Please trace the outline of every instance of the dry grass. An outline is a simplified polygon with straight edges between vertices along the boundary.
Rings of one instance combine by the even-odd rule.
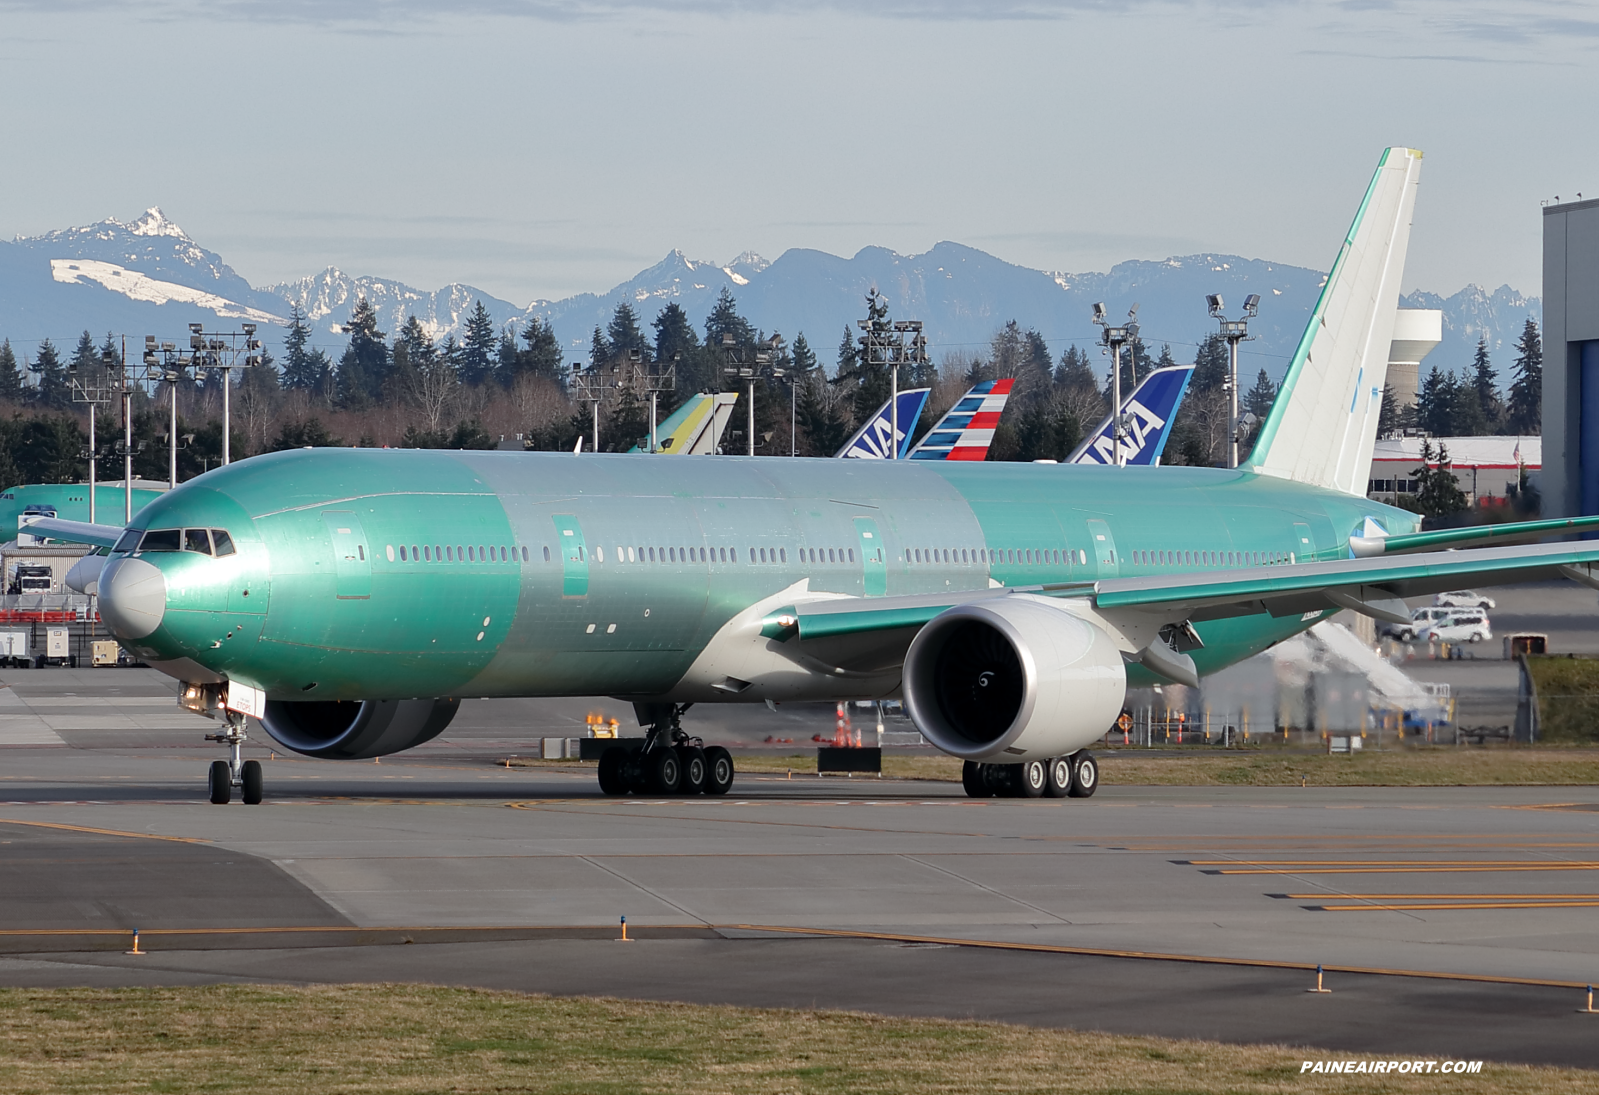
[[[1478,1076],[1300,1076],[1303,1059],[1376,1059],[1364,1055],[1034,1029],[1000,1024],[888,1018],[851,1013],[724,1008],[597,999],[570,999],[409,985],[321,987],[219,986],[205,988],[0,990],[0,1092],[320,1092],[781,1093],[1209,1092],[1266,1093],[1329,1090],[1345,1093],[1599,1093],[1599,1072],[1487,1065]]]
[[[1189,757],[1140,757],[1135,754],[1100,755],[1103,781],[1112,784],[1298,786],[1302,779],[1310,786],[1476,786],[1499,785],[1590,785],[1599,783],[1599,749],[1486,749],[1438,747],[1340,755],[1302,754],[1274,750],[1218,752]]]
[[[1212,786],[1217,785],[1298,786],[1303,778],[1308,786],[1398,786],[1599,785],[1599,749],[1524,748],[1520,749],[1435,747],[1333,756],[1276,749],[1204,751],[1182,756],[1145,756],[1136,751],[1097,752],[1104,784],[1118,785]],[[960,781],[962,762],[944,755],[884,753],[884,777]],[[815,775],[815,752],[789,755],[753,754],[737,756],[736,765],[741,773],[782,773],[792,770],[795,775]]]

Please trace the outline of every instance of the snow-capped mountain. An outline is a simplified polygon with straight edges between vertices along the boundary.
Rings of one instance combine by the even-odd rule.
[[[847,258],[807,249],[790,249],[771,262],[749,251],[726,263],[691,259],[679,249],[610,291],[517,305],[457,282],[431,292],[379,277],[348,275],[333,267],[305,278],[257,289],[153,207],[131,223],[113,219],[0,244],[0,337],[9,337],[25,355],[45,336],[70,345],[83,329],[177,337],[188,323],[287,325],[291,304],[300,305],[315,326],[314,342],[336,352],[355,303],[364,296],[379,310],[380,328],[391,335],[415,314],[434,338],[463,334],[466,319],[480,299],[496,324],[519,332],[534,315],[553,325],[571,360],[584,360],[593,327],[605,325],[620,302],[632,305],[645,331],[667,304],[677,303],[699,327],[724,289],[735,295],[740,312],[765,333],[804,334],[824,364],[831,364],[840,338],[853,332],[867,290],[875,286],[887,296],[893,319],[921,319],[936,359],[953,350],[981,354],[997,329],[1012,319],[1045,335],[1058,355],[1072,341],[1089,349],[1099,340],[1090,320],[1092,303],[1102,302],[1117,321],[1136,304],[1144,342],[1153,355],[1166,342],[1178,360],[1192,359],[1193,345],[1215,328],[1204,295],[1222,292],[1233,314],[1250,292],[1263,298],[1240,364],[1248,376],[1261,367],[1280,377],[1323,282],[1321,271],[1225,255],[1197,255],[1120,263],[1107,272],[1059,273],[1017,266],[969,246],[944,241],[916,256],[870,246]],[[1441,308],[1446,340],[1427,361],[1449,370],[1468,366],[1478,337],[1485,333],[1503,379],[1508,375],[1511,349],[1528,315],[1541,322],[1541,302],[1505,286],[1491,292],[1471,285],[1447,297],[1421,292],[1405,297],[1405,306]],[[269,347],[282,336],[268,329]]]

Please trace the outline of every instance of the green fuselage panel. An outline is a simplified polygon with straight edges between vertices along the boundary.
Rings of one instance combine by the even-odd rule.
[[[876,597],[1243,567],[1276,560],[1343,557],[1348,537],[1371,515],[1399,533],[1415,526],[1415,516],[1367,500],[1239,471],[1020,464],[321,449],[271,454],[218,469],[149,504],[137,527],[227,527],[240,550],[235,561],[176,553],[144,557],[182,580],[183,602],[139,648],[149,657],[187,658],[287,698],[399,698],[452,695],[666,695],[731,617],[757,602],[792,590]],[[1207,672],[1248,656],[1314,621],[1255,616],[1203,624],[1196,662]]]

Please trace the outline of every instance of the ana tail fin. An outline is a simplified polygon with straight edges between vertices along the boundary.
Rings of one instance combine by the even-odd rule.
[[[1385,150],[1292,359],[1281,388],[1248,462],[1258,472],[1360,495],[1366,491],[1414,205],[1422,153],[1409,148],[1393,147]]]

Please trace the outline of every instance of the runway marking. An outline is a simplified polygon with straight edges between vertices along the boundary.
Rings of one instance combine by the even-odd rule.
[[[1393,860],[1233,860],[1173,860],[1176,864],[1203,866],[1223,865],[1228,866],[1332,866],[1341,867],[1364,866],[1414,866],[1429,867],[1452,866],[1493,867],[1537,865],[1524,860],[1506,861],[1472,860],[1437,860],[1415,861]],[[1585,861],[1565,861],[1570,867],[1599,868],[1599,862]]]
[[[739,931],[828,938],[857,939],[945,947],[964,947],[1092,957],[1102,957],[1314,972],[1318,968],[1316,963],[1003,941],[956,937],[937,937],[857,930],[783,925],[698,923],[659,925],[629,925],[634,932],[669,931]],[[560,932],[591,932],[614,928],[610,923],[575,925],[427,926],[364,926],[350,925],[217,928],[141,929],[141,940],[156,937],[298,934],[396,934],[437,932],[462,935],[512,932],[548,937]],[[1322,964],[1325,972],[1538,987],[1583,989],[1588,982],[1390,968]],[[0,937],[131,937],[131,929],[0,929]]]
[[[1504,901],[1458,904],[1425,903],[1328,905],[1305,905],[1306,910],[1339,912],[1348,911],[1431,911],[1454,910],[1512,910],[1574,908],[1599,908],[1599,900],[1550,902]]]
[[[762,931],[844,938],[872,939],[895,942],[943,944],[953,946],[1063,954],[1307,971],[1315,971],[1319,964],[1182,954],[942,937],[932,937],[848,930],[738,924],[714,926],[719,930]],[[1440,980],[1580,989],[1587,987],[1587,982],[1520,978],[1491,975],[1462,974],[1392,968],[1330,965],[1319,966],[1326,972],[1411,977]]]
[[[1265,896],[1281,899],[1302,900],[1326,899],[1390,901],[1423,900],[1432,901],[1455,900],[1499,900],[1512,898],[1523,900],[1599,900],[1599,894],[1519,894],[1509,895],[1500,893],[1490,894],[1402,894],[1398,893],[1380,894],[1342,893],[1330,894],[1325,893],[1269,894]]]
[[[1512,866],[1444,866],[1368,867],[1360,866],[1338,867],[1291,867],[1283,869],[1255,868],[1233,869],[1207,869],[1201,873],[1216,875],[1269,875],[1397,873],[1509,873],[1533,871],[1582,871],[1599,869],[1599,864],[1592,863],[1582,864],[1548,863],[1544,864],[1523,864]]]
[[[150,840],[189,843],[212,843],[208,839],[201,838],[183,837],[81,826],[68,824],[0,818],[0,824],[6,824],[62,830],[102,835]]]

